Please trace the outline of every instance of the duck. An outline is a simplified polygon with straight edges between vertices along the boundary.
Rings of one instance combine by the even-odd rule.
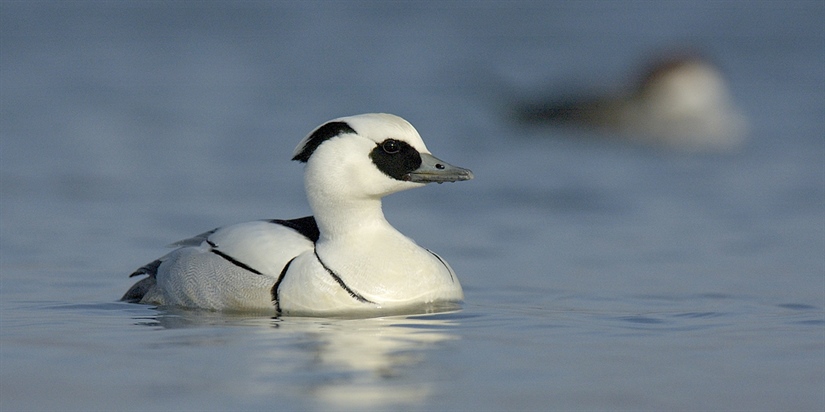
[[[517,108],[517,115],[523,121],[530,123],[545,123],[577,126],[602,130],[632,142],[671,148],[705,151],[727,151],[740,147],[746,137],[748,126],[747,118],[735,103],[724,75],[718,67],[698,52],[688,51],[673,51],[651,60],[634,86],[627,91],[599,96],[594,98],[580,97],[524,104]]]
[[[300,141],[293,153],[293,160],[304,164],[304,187],[312,215],[298,218],[257,220],[220,227],[172,244],[175,250],[135,270],[129,277],[146,276],[134,284],[120,299],[125,302],[216,311],[265,311],[287,316],[367,315],[386,312],[425,311],[441,304],[458,304],[463,301],[463,289],[454,271],[445,259],[396,230],[386,219],[382,209],[382,197],[428,184],[471,180],[474,176],[470,170],[449,164],[432,155],[415,128],[400,116],[382,113],[368,113],[334,119],[320,125]]]

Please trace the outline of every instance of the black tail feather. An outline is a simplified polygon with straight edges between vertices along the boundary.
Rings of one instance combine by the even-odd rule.
[[[139,303],[150,289],[152,289],[156,284],[156,276],[158,269],[161,264],[161,260],[155,260],[141,267],[128,276],[131,277],[143,275],[148,275],[148,277],[137,282],[125,293],[121,299],[121,301],[132,303]]]

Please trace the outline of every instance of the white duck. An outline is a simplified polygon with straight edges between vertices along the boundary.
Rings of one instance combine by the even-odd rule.
[[[332,120],[315,129],[297,145],[293,159],[306,164],[304,179],[306,194],[314,216],[290,220],[260,220],[222,227],[173,244],[177,249],[135,271],[131,276],[148,275],[129,289],[121,300],[131,302],[217,310],[273,310],[285,315],[367,314],[388,311],[417,311],[428,305],[462,301],[464,292],[453,270],[441,257],[417,244],[391,226],[382,213],[381,197],[432,182],[440,183],[473,179],[472,171],[450,165],[432,156],[414,127],[404,119],[390,114],[364,114]]]

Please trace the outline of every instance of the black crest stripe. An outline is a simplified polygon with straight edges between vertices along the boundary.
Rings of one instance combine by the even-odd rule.
[[[302,162],[307,162],[310,157],[317,148],[325,141],[344,133],[357,133],[346,122],[342,122],[329,122],[317,128],[306,140],[306,142],[300,152],[291,159]]]
[[[211,241],[207,240],[207,243],[213,248],[211,252],[223,258],[233,264],[241,268],[256,274],[261,275],[261,272],[251,267],[244,263],[239,261],[231,256],[217,249],[217,245]]]
[[[375,303],[365,298],[356,292],[349,288],[343,280],[333,271],[327,266],[323,262],[318,254],[316,249],[314,253],[317,259],[322,266],[339,285],[352,297],[360,302],[370,304],[375,304]]]

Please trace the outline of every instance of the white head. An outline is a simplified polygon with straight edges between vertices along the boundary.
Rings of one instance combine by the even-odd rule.
[[[293,160],[306,163],[305,184],[310,203],[317,213],[318,202],[337,204],[363,200],[377,200],[386,195],[408,189],[421,186],[429,182],[449,182],[472,179],[472,173],[468,170],[450,165],[432,156],[414,127],[404,119],[390,114],[364,114],[332,120],[318,127],[301,141],[295,149]]]

